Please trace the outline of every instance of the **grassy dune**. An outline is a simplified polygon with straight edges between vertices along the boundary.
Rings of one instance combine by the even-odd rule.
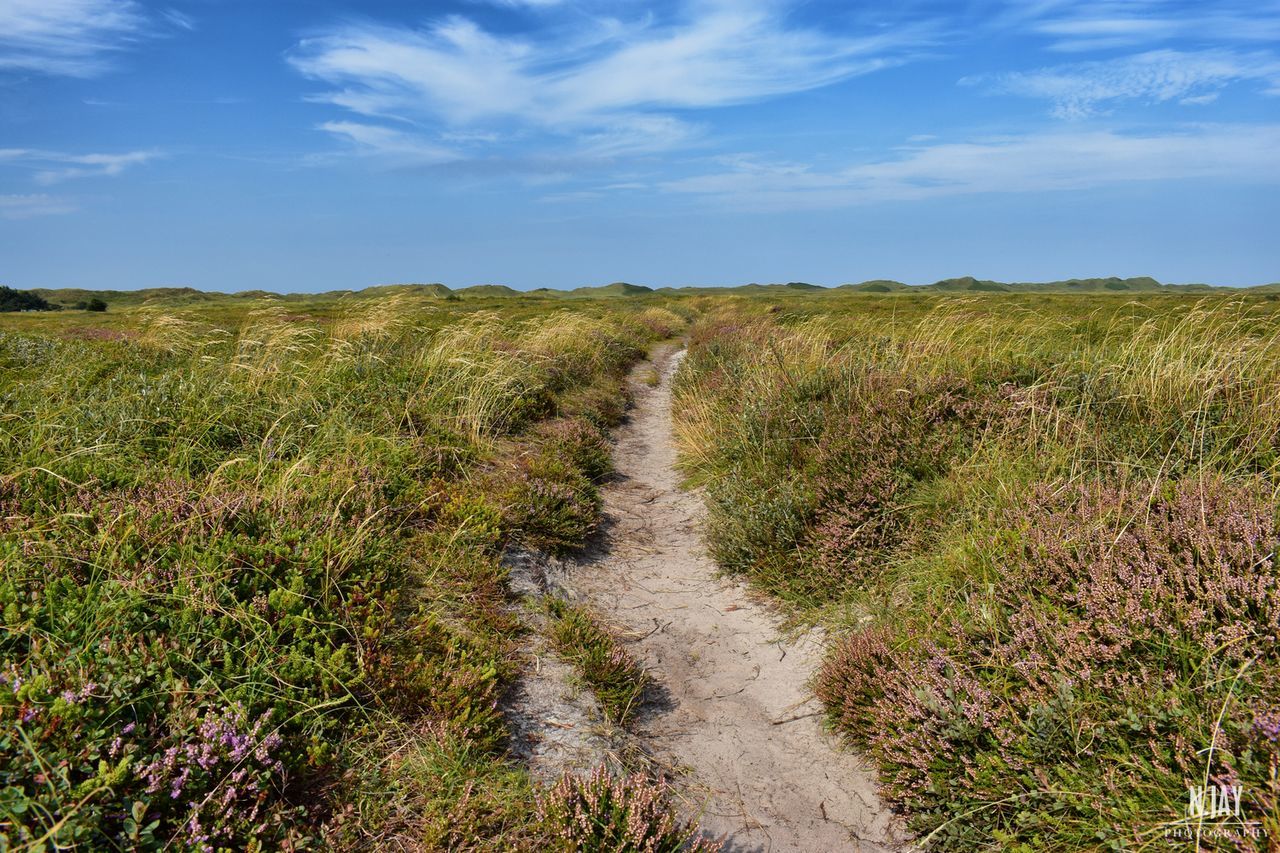
[[[644,777],[568,779],[544,792],[509,755],[499,698],[521,668],[522,622],[499,558],[507,546],[572,553],[599,523],[598,482],[610,472],[607,431],[625,411],[622,376],[652,342],[688,332],[690,352],[676,379],[676,428],[689,481],[707,486],[709,546],[720,565],[775,596],[797,620],[827,625],[832,642],[815,686],[835,728],[877,762],[886,795],[925,843],[952,850],[1166,849],[1170,834],[1189,833],[1206,848],[1264,847],[1266,841],[1216,836],[1186,817],[1189,784],[1241,785],[1245,816],[1280,838],[1280,571],[1276,566],[1280,428],[1280,304],[1264,295],[870,292],[634,293],[567,300],[483,290],[458,300],[421,287],[277,299],[184,293],[115,304],[105,313],[19,314],[0,319],[0,849],[680,849],[688,835]],[[559,606],[548,636],[616,720],[631,714],[647,676],[588,611]]]
[[[850,297],[771,307],[743,301],[714,308],[698,321],[678,388],[678,427],[689,477],[708,486],[711,548],[720,563],[790,603],[798,619],[825,621],[836,636],[816,685],[836,728],[877,760],[887,795],[922,838],[944,850],[1166,849],[1169,833],[1199,834],[1204,848],[1266,847],[1266,840],[1216,838],[1187,815],[1189,784],[1243,785],[1245,816],[1280,838],[1280,576],[1276,564],[1280,421],[1280,310],[1263,298]]]
[[[508,759],[498,697],[523,662],[499,553],[510,542],[559,551],[578,545],[598,521],[596,482],[609,466],[603,432],[624,410],[620,376],[651,342],[680,330],[685,320],[667,309],[585,303],[556,309],[525,303],[500,314],[405,293],[355,303],[316,298],[301,306],[251,297],[80,313],[10,316],[0,328],[0,584],[0,847],[42,849],[425,849],[561,849],[564,818],[582,792],[569,781],[556,790],[566,803],[541,803],[524,771]],[[623,784],[610,808],[625,821],[632,794],[654,815],[659,791]]]

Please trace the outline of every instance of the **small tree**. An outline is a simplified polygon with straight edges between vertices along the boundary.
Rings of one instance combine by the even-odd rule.
[[[49,303],[37,294],[0,285],[0,312],[12,312],[38,310],[44,311],[56,309]]]

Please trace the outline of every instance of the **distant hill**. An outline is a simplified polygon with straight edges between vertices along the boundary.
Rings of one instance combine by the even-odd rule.
[[[516,297],[522,294],[518,291],[506,285],[486,284],[460,288],[452,292],[461,297],[482,297],[486,298],[499,297]]]
[[[730,287],[688,286],[655,288],[624,282],[565,290],[542,287],[524,292],[502,284],[480,284],[454,290],[441,283],[408,283],[371,286],[358,291],[336,290],[318,294],[308,293],[275,294],[264,290],[244,290],[233,294],[201,291],[190,287],[159,287],[132,291],[110,290],[99,291],[79,288],[51,289],[38,288],[27,291],[57,307],[74,307],[96,297],[117,308],[152,303],[177,306],[233,299],[279,299],[291,301],[331,298],[368,298],[403,293],[450,301],[462,298],[516,298],[529,295],[556,298],[629,298],[655,294],[685,296],[708,294],[768,295],[779,296],[819,293],[854,292],[871,294],[926,293],[978,294],[983,293],[1030,293],[1129,294],[1234,292],[1244,294],[1280,294],[1280,282],[1245,288],[1228,288],[1206,284],[1164,284],[1149,276],[1131,277],[1077,278],[1046,282],[1002,282],[963,276],[921,285],[910,285],[892,279],[875,279],[828,288],[806,282],[753,283]]]
[[[445,285],[440,283],[423,284],[419,283],[372,286],[356,292],[355,295],[360,297],[396,294],[402,294],[422,295],[448,301],[456,300],[459,298],[454,291]]]
[[[1151,277],[1135,277],[1122,279],[1118,277],[1075,279],[1046,282],[1003,282],[977,279],[973,275],[942,280],[931,284],[912,286],[890,280],[880,280],[844,285],[839,288],[865,292],[936,291],[951,292],[1097,293],[1211,292],[1219,288],[1201,284],[1174,285],[1162,283]]]
[[[824,287],[802,282],[792,282],[784,284],[777,283],[769,284],[763,284],[753,283],[728,289],[735,291],[745,293],[778,292],[810,292],[827,290]],[[704,288],[703,290],[714,292],[717,288]]]
[[[843,290],[852,290],[858,292],[868,292],[877,293],[894,292],[907,289],[908,285],[898,281],[879,279],[841,285],[836,289]]]
[[[926,287],[933,290],[946,291],[989,292],[1008,292],[1013,289],[1010,285],[994,281],[978,280],[971,276],[942,280]]]
[[[592,287],[581,287],[568,291],[565,295],[571,297],[623,297],[655,293],[650,287],[622,282],[616,282],[608,285]]]
[[[95,298],[101,299],[111,305],[138,305],[150,301],[181,302],[204,302],[226,297],[228,294],[201,291],[190,287],[157,287],[130,291],[112,290],[94,290],[79,288],[49,289],[39,288],[29,291],[56,305],[67,307]]]

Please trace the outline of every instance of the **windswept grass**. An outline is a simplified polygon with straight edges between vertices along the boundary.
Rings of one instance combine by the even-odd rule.
[[[399,292],[380,299],[308,301],[305,312],[274,299],[114,310],[99,321],[78,315],[16,318],[0,330],[0,739],[0,846],[9,849],[536,849],[546,837],[525,774],[508,760],[498,696],[517,670],[520,624],[511,616],[500,550],[514,540],[563,551],[578,545],[597,521],[595,483],[608,469],[603,430],[622,410],[621,374],[651,343],[683,322],[670,312],[581,301],[570,309],[515,305],[501,315]]]
[[[816,686],[837,728],[878,760],[887,795],[927,843],[945,849],[1149,849],[1194,838],[1203,848],[1252,849],[1280,836],[1280,741],[1275,734],[1280,688],[1280,567],[1276,565],[1280,422],[1280,313],[1264,299],[1087,299],[1001,296],[956,299],[848,297],[788,305],[785,313],[766,313],[749,303],[710,311],[697,325],[677,386],[677,429],[687,473],[708,487],[710,545],[720,563],[791,603],[798,617],[825,621],[837,636]],[[1248,832],[1188,817],[1190,785],[1241,785]]]

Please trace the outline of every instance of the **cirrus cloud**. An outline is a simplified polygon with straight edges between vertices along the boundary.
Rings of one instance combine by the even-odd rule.
[[[660,190],[703,197],[741,209],[804,209],[838,207],[888,201],[906,201],[983,193],[1027,193],[1076,190],[1143,181],[1174,181],[1201,178],[1280,183],[1280,124],[1260,125],[1204,125],[1163,133],[1053,132],[904,146],[891,157],[820,172],[802,164],[773,162],[741,157],[729,159],[722,170],[661,183]]]
[[[161,156],[158,151],[136,151],[120,153],[98,153],[78,154],[32,149],[0,149],[0,164],[23,168],[33,172],[33,181],[43,185],[49,185],[76,178],[103,177],[115,177],[132,167],[145,164]]]
[[[147,25],[147,18],[141,6],[133,0],[3,0],[0,4],[0,69],[20,70],[79,77],[93,76],[106,68],[111,54],[135,42]]]
[[[575,140],[598,153],[634,153],[671,149],[696,139],[704,128],[686,117],[687,112],[742,104],[820,87],[891,66],[928,41],[934,29],[925,22],[849,35],[791,22],[786,4],[769,0],[688,0],[671,16],[660,20],[650,15],[631,20],[591,18],[589,24],[514,35],[498,35],[461,16],[450,16],[419,28],[373,24],[345,24],[303,39],[288,59],[300,73],[333,87],[314,98],[365,117],[441,126],[448,131],[481,128],[509,135],[534,133]]]
[[[1265,52],[1236,53],[1223,50],[1190,52],[1170,50],[1157,50],[1112,60],[1078,63],[1034,70],[963,78],[961,84],[983,86],[994,92],[1044,99],[1051,102],[1053,115],[1063,118],[1078,119],[1096,114],[1105,104],[1125,100],[1198,104],[1211,102],[1228,85],[1243,82],[1259,83],[1264,94],[1280,96],[1280,60]]]

